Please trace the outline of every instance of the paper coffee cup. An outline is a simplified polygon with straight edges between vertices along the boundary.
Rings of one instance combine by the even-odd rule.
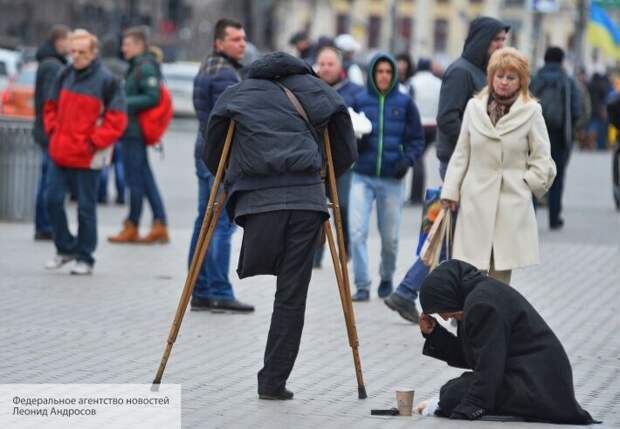
[[[413,407],[414,395],[414,389],[408,389],[404,388],[396,390],[396,397],[397,407],[401,416],[411,416]]]

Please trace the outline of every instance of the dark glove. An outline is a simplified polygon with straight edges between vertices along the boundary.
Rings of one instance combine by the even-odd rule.
[[[406,174],[410,166],[410,162],[406,159],[399,159],[401,160],[397,161],[395,165],[393,177],[397,179],[402,179]]]
[[[357,139],[357,148],[358,154],[365,152],[370,149],[370,145],[369,140],[367,136],[365,136],[360,139]]]
[[[476,420],[480,418],[485,414],[485,410],[481,408],[469,405],[461,404],[455,408],[452,413],[449,417],[450,419],[471,420]]]

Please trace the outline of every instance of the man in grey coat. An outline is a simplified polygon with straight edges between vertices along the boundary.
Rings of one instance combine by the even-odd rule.
[[[471,23],[461,56],[450,65],[443,76],[440,94],[437,118],[437,156],[440,161],[440,175],[443,180],[451,156],[454,150],[460,132],[461,124],[465,108],[469,99],[486,85],[486,71],[488,60],[494,51],[503,47],[510,27],[496,19],[488,17],[478,17]],[[399,313],[401,317],[414,323],[418,322],[419,315],[415,304],[422,282],[430,270],[420,259],[416,259],[396,290],[384,302],[391,309]]]

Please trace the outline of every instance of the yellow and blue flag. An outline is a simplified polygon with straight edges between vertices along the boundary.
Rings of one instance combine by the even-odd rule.
[[[592,45],[600,48],[608,55],[620,60],[620,28],[616,22],[610,17],[603,7],[593,3],[592,2],[590,12],[590,20],[588,26],[588,42]]]

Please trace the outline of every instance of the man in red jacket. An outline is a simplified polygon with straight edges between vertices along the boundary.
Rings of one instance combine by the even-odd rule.
[[[101,168],[109,164],[114,144],[122,134],[127,124],[127,118],[124,98],[120,84],[98,59],[98,42],[97,37],[82,29],[73,32],[70,37],[70,55],[73,63],[61,72],[44,107],[45,130],[50,137],[49,154],[52,160],[48,174],[46,202],[53,232],[57,255],[45,265],[46,269],[57,269],[75,260],[70,274],[83,275],[92,274],[94,262],[93,254],[97,241],[96,207],[97,185]],[[69,230],[64,206],[66,193],[70,187],[76,188],[78,200],[78,233],[76,238]]]

